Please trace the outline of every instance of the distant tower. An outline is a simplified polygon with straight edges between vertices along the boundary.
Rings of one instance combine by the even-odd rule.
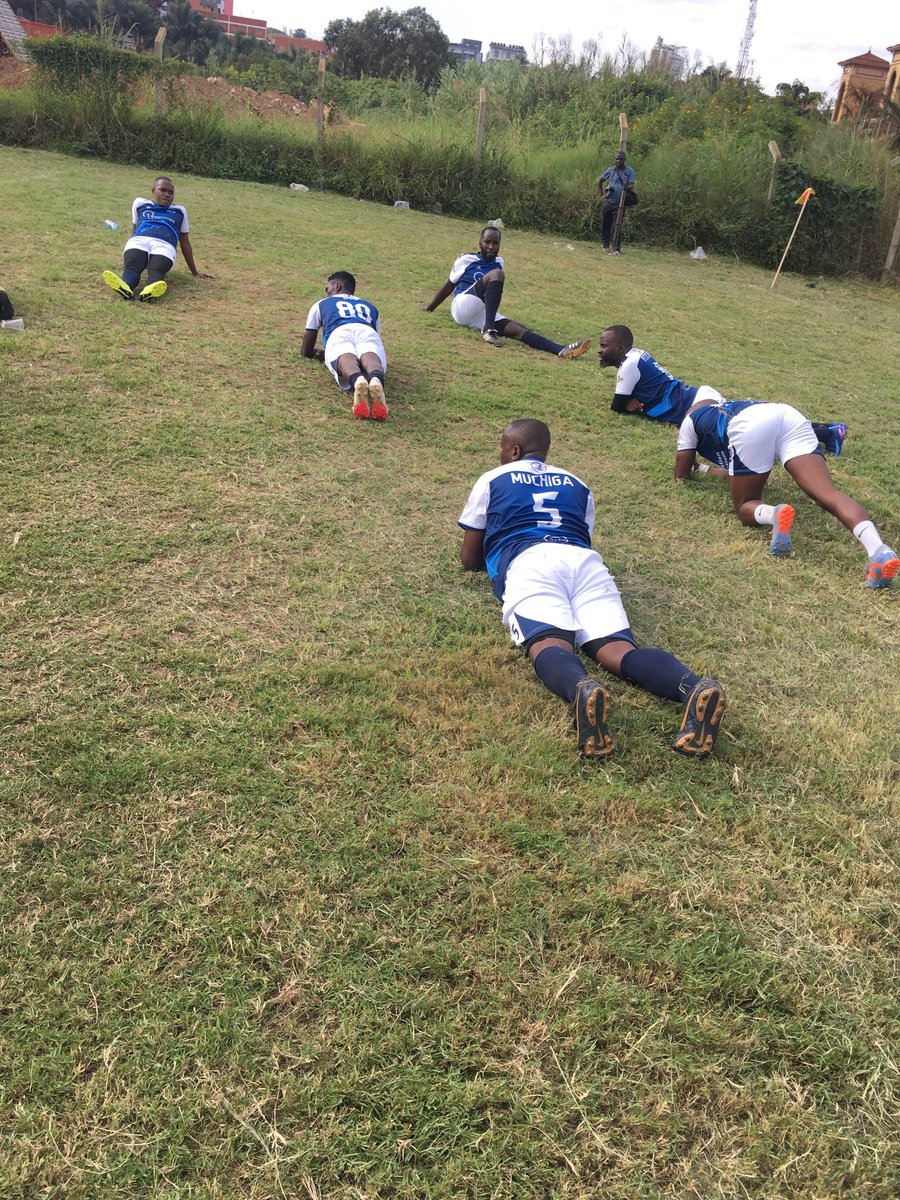
[[[735,75],[739,79],[744,79],[748,74],[750,67],[750,50],[753,37],[756,12],[756,0],[750,0],[749,10],[744,33],[741,43]]]

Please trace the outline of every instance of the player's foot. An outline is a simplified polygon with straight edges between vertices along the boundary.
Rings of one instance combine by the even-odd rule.
[[[881,589],[891,586],[894,578],[900,568],[900,557],[886,545],[878,550],[869,560],[867,576],[864,582],[866,587],[872,589]]]
[[[584,354],[590,349],[591,343],[591,339],[584,339],[564,346],[562,350],[557,353],[559,357],[565,359],[571,359],[576,358]]]
[[[678,753],[689,757],[705,758],[713,751],[717,737],[719,725],[726,708],[726,700],[724,690],[718,682],[710,678],[703,678],[696,684],[685,702],[680,730],[672,744],[672,749]]]
[[[112,270],[104,270],[102,277],[104,282],[113,290],[123,298],[130,301],[134,299],[133,289]]]
[[[148,302],[162,297],[167,292],[167,284],[165,280],[158,280],[145,286],[139,294],[138,298],[140,302]]]
[[[368,386],[368,393],[371,404],[371,417],[376,420],[383,421],[387,419],[388,413],[384,390],[381,380],[376,377],[370,380]]]
[[[615,249],[611,251],[611,255],[616,256],[621,256],[622,252],[618,249]]]
[[[610,253],[610,246],[608,245],[603,245],[601,248],[603,253],[608,254]]]
[[[773,515],[773,532],[770,545],[770,553],[777,557],[788,557],[791,553],[792,547],[790,533],[795,516],[795,511],[791,505],[784,503],[775,507]]]
[[[499,347],[503,344],[496,330],[492,329],[485,329],[482,334],[482,341],[492,346]]]
[[[355,381],[353,391],[353,417],[359,419],[367,419],[371,416],[369,404],[370,385],[364,376],[360,375]]]
[[[827,451],[831,453],[837,458],[841,455],[843,443],[847,435],[847,427],[844,422],[828,424],[828,439],[824,444]]]
[[[572,710],[579,748],[583,757],[594,759],[606,759],[614,752],[614,744],[608,732],[607,723],[609,708],[609,696],[605,688],[595,680],[586,677],[578,683]]]

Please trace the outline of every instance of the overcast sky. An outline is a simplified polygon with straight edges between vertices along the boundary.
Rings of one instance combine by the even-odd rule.
[[[571,0],[550,12],[552,6],[538,0],[518,0],[514,3],[486,5],[480,0],[423,0],[422,6],[435,17],[452,43],[467,37],[482,41],[486,52],[489,41],[522,44],[531,59],[536,38],[570,35],[576,51],[586,39],[601,38],[601,49],[613,53],[625,38],[637,49],[649,52],[656,39],[687,47],[690,58],[698,51],[703,64],[723,61],[734,70],[749,11],[749,0],[610,0],[606,3]],[[834,89],[841,72],[836,62],[870,50],[888,60],[887,46],[900,43],[900,1],[888,0],[757,0],[755,30],[750,53],[754,74],[770,94],[778,83],[799,78],[816,90]],[[335,18],[359,19],[372,8],[391,8],[399,12],[415,6],[415,0],[337,0],[306,6],[291,0],[234,0],[234,13],[266,20],[274,26],[304,27],[309,37],[320,38],[327,24]]]

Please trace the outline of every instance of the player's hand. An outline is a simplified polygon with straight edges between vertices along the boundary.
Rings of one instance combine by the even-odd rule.
[[[321,347],[317,347],[314,352],[313,356],[315,360],[324,363],[325,359],[324,349]]]
[[[206,272],[199,271],[195,273],[195,278],[210,280],[214,279],[213,275]]]

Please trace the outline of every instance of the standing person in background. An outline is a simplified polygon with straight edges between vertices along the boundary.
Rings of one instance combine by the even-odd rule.
[[[626,166],[626,155],[622,149],[615,156],[614,165],[604,171],[597,182],[597,192],[605,197],[602,213],[602,222],[601,237],[603,252],[615,254],[620,254],[621,222],[616,231],[615,245],[611,244],[613,225],[622,202],[624,215],[624,207],[632,205],[638,201],[634,191],[635,176],[633,168]]]

